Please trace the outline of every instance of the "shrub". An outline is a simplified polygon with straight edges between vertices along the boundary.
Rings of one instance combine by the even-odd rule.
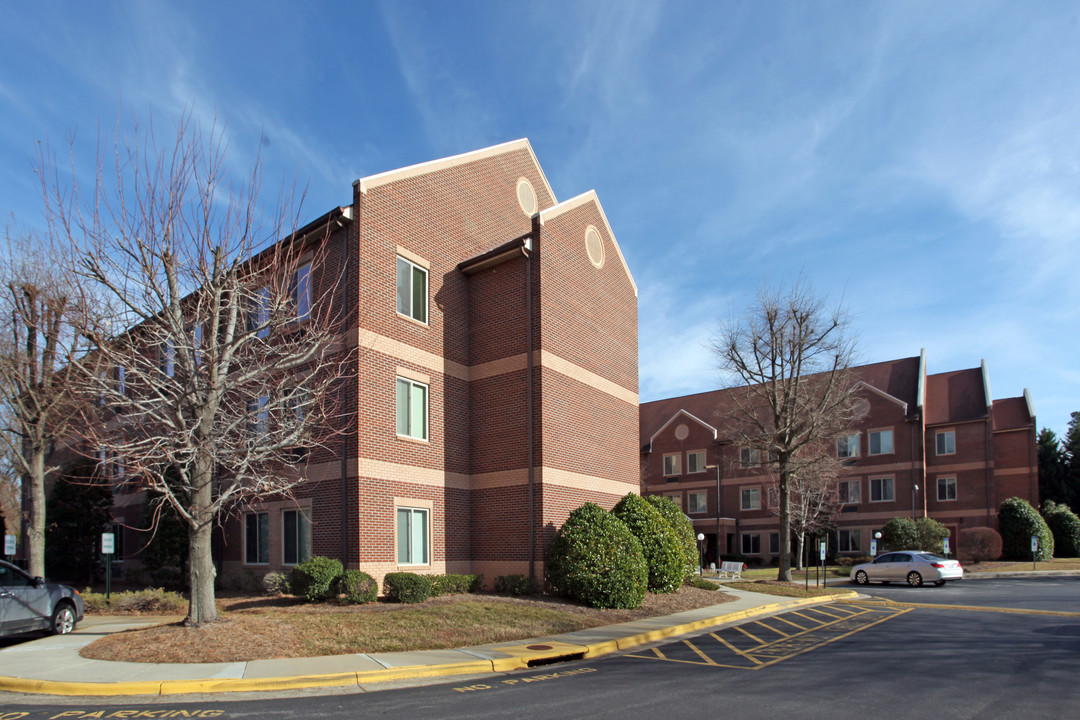
[[[187,612],[188,601],[178,593],[158,588],[153,588],[135,591],[126,591],[110,594],[109,602],[106,602],[105,594],[92,592],[88,588],[80,593],[83,599],[86,611],[90,613],[119,613],[175,614]]]
[[[891,551],[919,549],[919,536],[917,524],[912,519],[901,517],[895,517],[885,523],[881,530],[882,534],[882,544]]]
[[[648,567],[645,562],[640,543],[625,523],[593,503],[586,503],[572,512],[549,545],[545,570],[546,581],[552,590],[594,607],[603,608],[637,608],[644,599],[648,580]]]
[[[404,603],[420,603],[432,596],[432,576],[403,572],[387,573],[384,579],[384,593],[389,601]]]
[[[261,581],[262,588],[265,594],[273,595],[290,593],[288,578],[285,574],[277,572],[269,572],[264,575]]]
[[[693,587],[705,590],[716,591],[720,589],[720,586],[716,583],[704,579],[696,576],[693,576],[687,579],[686,584]]]
[[[1003,556],[1008,559],[1021,560],[1032,560],[1030,540],[1031,536],[1037,536],[1039,546],[1034,556],[1034,560],[1047,560],[1054,556],[1054,538],[1044,519],[1027,501],[1015,496],[1002,502],[998,516],[999,529],[1003,544]]]
[[[997,560],[1002,555],[1002,538],[996,531],[988,527],[973,527],[960,530],[958,542],[957,555],[962,561],[980,562]]]
[[[944,549],[943,540],[950,535],[950,531],[941,523],[928,517],[918,518],[915,523],[918,540],[918,549],[939,554],[943,553]]]
[[[517,574],[513,575],[497,576],[494,587],[496,592],[505,593],[513,595],[525,595],[532,594],[535,590],[532,580],[524,575]]]
[[[669,524],[655,507],[639,495],[627,493],[612,510],[613,515],[624,522],[639,541],[648,567],[648,589],[660,593],[672,593],[680,587],[685,576],[685,554],[679,538]]]
[[[1044,506],[1042,515],[1053,536],[1054,542],[1054,552],[1056,557],[1080,557],[1080,518],[1073,512],[1069,506],[1048,500]]]
[[[456,594],[465,594],[479,591],[482,576],[473,574],[449,574],[431,576],[432,596],[437,597],[441,595]]]
[[[697,571],[699,560],[699,555],[692,522],[670,498],[658,495],[654,495],[646,498],[667,522],[678,538],[685,557],[684,564],[683,577],[689,577]]]
[[[343,572],[343,567],[340,560],[317,556],[297,564],[292,571],[289,583],[293,595],[303,598],[310,602],[322,601],[332,597],[335,590],[335,581]]]
[[[378,585],[370,575],[357,569],[351,569],[343,572],[336,580],[336,592],[342,602],[349,604],[364,604],[376,601],[378,594]]]

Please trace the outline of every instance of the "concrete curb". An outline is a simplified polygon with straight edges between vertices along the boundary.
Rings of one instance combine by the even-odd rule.
[[[29,679],[0,676],[0,691],[63,696],[93,696],[176,695],[214,693],[274,691],[329,687],[347,687],[409,679],[489,674],[522,670],[563,660],[596,658],[714,626],[768,615],[783,611],[859,597],[857,593],[849,592],[820,597],[791,599],[629,635],[621,638],[591,643],[576,643],[559,640],[535,640],[527,644],[490,646],[509,657],[486,659],[460,663],[404,666],[377,670],[267,678],[100,682],[71,682]]]

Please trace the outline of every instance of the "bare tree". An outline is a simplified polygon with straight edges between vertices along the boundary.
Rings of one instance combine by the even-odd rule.
[[[770,466],[776,473],[780,535],[779,581],[791,581],[792,484],[799,468],[817,444],[826,443],[851,424],[854,417],[854,386],[849,374],[856,346],[850,334],[850,322],[842,307],[828,308],[824,299],[816,296],[810,283],[801,277],[791,288],[762,286],[746,317],[724,323],[713,345],[720,369],[740,384],[728,390],[732,409],[727,420],[735,440],[744,447],[768,452]]]
[[[342,344],[333,295],[338,279],[326,262],[328,224],[298,235],[285,210],[293,203],[285,193],[268,221],[258,201],[259,165],[238,189],[225,182],[222,134],[213,130],[206,137],[188,117],[179,122],[174,142],[161,150],[135,126],[132,145],[116,142],[115,183],[105,183],[100,171],[91,197],[81,198],[75,179],[65,185],[41,163],[52,231],[78,250],[72,271],[91,282],[112,307],[111,324],[89,323],[83,330],[93,341],[93,351],[78,363],[79,379],[93,413],[85,417],[84,439],[112,469],[114,480],[146,487],[174,509],[188,528],[190,601],[187,622],[194,625],[217,620],[211,540],[214,523],[244,504],[266,497],[287,497],[306,477],[305,457],[344,429],[335,388],[348,371],[349,350]]]
[[[86,315],[76,283],[48,264],[46,249],[30,235],[14,237],[9,230],[0,269],[2,287],[0,300],[0,395],[3,423],[0,439],[14,475],[21,479],[29,571],[34,575],[45,576],[45,476],[58,468],[48,464],[54,443],[65,434],[77,410],[71,401],[63,369],[72,356],[85,350],[85,344],[73,325],[74,317]]]
[[[828,451],[833,445],[829,444],[817,452],[805,452],[790,469],[789,498],[791,532],[796,544],[793,552],[796,570],[803,570],[803,553],[807,536],[814,536],[832,527],[834,517],[841,507],[838,484],[839,472],[841,465],[834,453]],[[769,487],[770,511],[779,516],[779,487],[778,476],[774,476],[774,483]]]

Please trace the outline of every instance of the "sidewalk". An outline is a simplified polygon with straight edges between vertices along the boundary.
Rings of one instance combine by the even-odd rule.
[[[271,691],[311,688],[360,688],[391,681],[458,676],[472,676],[520,670],[567,660],[591,659],[707,628],[813,605],[853,598],[856,594],[804,599],[783,598],[724,588],[736,601],[672,615],[589,629],[543,638],[449,650],[365,654],[223,663],[175,664],[146,664],[92,660],[79,656],[80,649],[102,636],[140,626],[161,623],[163,618],[138,619],[116,616],[87,617],[73,634],[33,640],[0,650],[0,691],[68,696],[174,695],[202,693]]]

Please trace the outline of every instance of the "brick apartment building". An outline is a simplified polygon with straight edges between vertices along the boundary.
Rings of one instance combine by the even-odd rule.
[[[225,526],[216,550],[222,576],[253,575],[283,569],[312,554],[337,558],[376,577],[398,571],[482,573],[488,585],[500,574],[541,575],[546,542],[572,509],[589,500],[610,508],[625,493],[637,490],[637,289],[595,192],[558,202],[527,140],[521,140],[364,178],[354,182],[352,205],[333,210],[315,223],[335,227],[326,239],[337,256],[329,271],[348,285],[340,297],[351,317],[343,341],[356,348],[355,421],[338,453],[315,452],[302,469],[309,476],[294,497],[241,508]]]
[[[1039,506],[1035,414],[1027,391],[1020,397],[992,400],[985,362],[978,368],[928,375],[925,354],[913,357],[854,368],[865,413],[859,427],[836,443],[837,456],[844,460],[839,481],[839,510],[830,542],[839,554],[868,554],[873,533],[892,517],[930,517],[950,528],[954,553],[960,529],[983,526],[997,528],[997,508],[1004,499],[1017,495]],[[706,535],[707,554],[715,560],[721,554],[741,554],[768,564],[779,552],[779,520],[769,506],[775,476],[762,463],[757,450],[741,447],[724,435],[729,411],[722,390],[641,404],[642,494],[670,496],[690,516],[697,532]]]

